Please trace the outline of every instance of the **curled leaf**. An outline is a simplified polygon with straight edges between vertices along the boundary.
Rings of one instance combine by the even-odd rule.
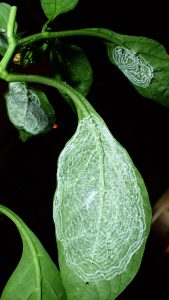
[[[1,205],[0,206],[0,212],[8,217],[16,226],[19,232],[22,239],[23,247],[23,251],[21,259],[17,267],[8,281],[3,291],[1,296],[1,300],[21,300],[35,299],[66,300],[66,295],[62,283],[59,272],[56,267],[36,236],[16,214],[9,209]]]
[[[11,121],[15,127],[19,130],[20,136],[23,141],[26,141],[30,136],[34,136],[40,134],[45,133],[52,129],[55,118],[55,113],[53,108],[46,97],[44,93],[41,91],[27,86],[27,84],[22,82],[13,82],[9,84],[9,88],[6,94],[5,93],[6,104],[8,115]]]

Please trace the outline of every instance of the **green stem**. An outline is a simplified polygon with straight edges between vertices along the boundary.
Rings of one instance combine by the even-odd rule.
[[[16,44],[16,42],[14,36],[14,32],[15,20],[16,16],[17,8],[18,7],[14,6],[12,7],[11,7],[8,24],[7,29],[7,34],[8,48],[5,54],[0,63],[0,72],[3,72],[5,74],[7,66],[15,50]]]
[[[5,80],[8,82],[26,82],[37,83],[50,86],[51,87],[57,88],[59,91],[68,95],[77,108],[78,118],[81,119],[89,115],[91,111],[91,107],[85,97],[84,97],[70,86],[64,82],[58,81],[55,79],[50,78],[37,75],[17,74],[7,74],[9,75],[5,76]]]
[[[40,41],[45,39],[63,38],[73,36],[88,36],[100,38],[104,40],[118,44],[119,42],[119,34],[109,30],[101,28],[87,28],[85,29],[69,30],[65,31],[53,32],[43,32],[28,36],[18,41],[18,46],[23,46],[32,44],[32,43]]]
[[[44,24],[41,32],[46,32],[46,30],[48,26],[48,23],[49,25],[51,21],[49,20],[47,20],[45,24]]]

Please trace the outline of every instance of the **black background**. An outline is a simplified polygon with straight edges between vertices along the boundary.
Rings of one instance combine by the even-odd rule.
[[[48,96],[55,108],[58,128],[44,136],[31,139],[25,143],[20,142],[17,132],[8,121],[3,101],[3,95],[7,84],[1,81],[0,124],[0,202],[13,210],[20,216],[38,237],[54,261],[57,263],[57,255],[54,228],[52,217],[52,205],[56,182],[57,157],[65,144],[75,131],[77,121],[76,117],[60,97],[56,91],[47,89]],[[94,107],[106,122],[115,138],[127,149],[135,164],[144,178],[149,194],[152,208],[159,197],[169,186],[168,177],[169,164],[168,121],[169,113],[167,109],[156,103],[137,94],[126,78],[109,62],[104,45],[98,40],[85,37],[77,38],[69,38],[70,42],[78,44],[84,48],[92,65],[94,73],[93,85],[88,98]],[[148,1],[135,2],[121,1],[116,2],[109,0],[99,1],[80,0],[75,10],[67,14],[58,17],[53,26],[53,30],[93,27],[105,27],[122,34],[146,36],[157,40],[169,50],[169,33],[167,9],[163,2],[146,5]],[[168,299],[168,286],[169,272],[168,255],[164,256],[161,248],[152,230],[151,230],[140,270],[132,282],[118,298],[119,300],[136,299]],[[1,218],[0,237],[0,293],[5,283],[17,264],[21,254],[22,247],[19,235],[13,224],[4,218]],[[38,32],[46,20],[38,0],[21,1],[8,1],[9,4],[18,6],[17,18],[20,31],[26,34]],[[33,67],[31,71],[35,73],[48,73],[48,63],[44,61],[43,64]]]

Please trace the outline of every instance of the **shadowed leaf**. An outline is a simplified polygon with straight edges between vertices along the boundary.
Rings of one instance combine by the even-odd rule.
[[[4,206],[0,205],[0,212],[8,217],[16,226],[19,232],[22,239],[23,247],[23,251],[21,259],[17,267],[11,276],[6,285],[1,296],[1,300],[38,300],[42,299],[59,300],[66,300],[66,296],[62,283],[59,272],[49,256],[43,247],[40,242],[34,234],[18,216],[13,212]]]

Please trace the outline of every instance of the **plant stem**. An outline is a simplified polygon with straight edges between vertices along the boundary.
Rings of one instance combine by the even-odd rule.
[[[46,39],[63,38],[73,36],[90,36],[100,38],[104,40],[117,44],[119,43],[119,39],[118,34],[112,31],[102,28],[87,28],[85,29],[80,29],[63,31],[55,32],[43,32],[28,36],[18,41],[17,45],[20,46],[30,45],[30,44]]]

